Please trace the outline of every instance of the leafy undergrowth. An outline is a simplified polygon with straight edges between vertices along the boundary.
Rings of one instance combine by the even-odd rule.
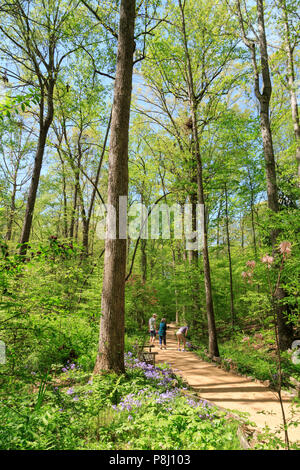
[[[0,449],[53,449],[57,450],[70,449],[125,449],[151,450],[168,449],[241,449],[237,434],[238,422],[229,418],[205,401],[197,401],[183,395],[184,385],[168,366],[156,367],[139,362],[131,353],[126,353],[126,374],[119,376],[112,374],[105,374],[88,379],[85,373],[74,364],[69,363],[62,369],[60,374],[50,377],[36,377],[36,388],[1,399],[0,420],[6,425],[0,429]]]

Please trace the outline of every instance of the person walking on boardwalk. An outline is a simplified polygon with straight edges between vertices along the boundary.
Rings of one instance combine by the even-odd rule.
[[[155,344],[156,332],[156,314],[153,314],[151,318],[149,320],[149,324],[150,340],[150,344],[154,345]]]
[[[159,338],[160,349],[163,349],[163,345],[164,345],[164,349],[168,349],[166,347],[166,332],[167,326],[165,317],[164,319],[163,317],[160,323],[158,332]]]
[[[176,333],[178,344],[178,349],[180,352],[180,345],[181,341],[183,343],[183,347],[182,351],[185,351],[186,342],[186,338],[188,329],[188,326],[183,326],[185,327],[180,327]]]

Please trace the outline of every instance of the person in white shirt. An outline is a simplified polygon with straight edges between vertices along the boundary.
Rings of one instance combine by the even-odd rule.
[[[155,344],[156,332],[156,314],[152,314],[154,315],[149,319],[149,324],[150,340],[150,344]]]
[[[185,326],[180,328],[179,328],[177,332],[176,333],[177,338],[178,342],[178,349],[180,352],[180,343],[182,340],[183,346],[182,352],[183,351],[185,351],[186,339],[188,328],[189,327]]]

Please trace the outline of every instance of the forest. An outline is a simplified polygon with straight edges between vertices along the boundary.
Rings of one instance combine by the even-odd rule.
[[[241,450],[300,450],[300,322],[299,318],[300,240],[300,125],[299,116],[300,52],[300,2],[296,0],[0,0],[0,450],[55,450],[158,451]]]

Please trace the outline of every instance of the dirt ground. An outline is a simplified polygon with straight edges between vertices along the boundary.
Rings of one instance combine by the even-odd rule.
[[[175,335],[176,329],[175,325],[171,324],[167,331],[167,349],[160,350],[157,338],[154,350],[159,353],[156,356],[156,363],[169,363],[178,375],[179,375],[195,390],[200,397],[213,403],[218,406],[229,410],[233,412],[237,411],[247,413],[248,419],[261,429],[266,425],[274,432],[279,430],[282,425],[282,415],[279,401],[275,393],[262,384],[223,370],[215,364],[202,361],[197,355],[192,352],[177,351],[177,343]],[[298,407],[297,414],[293,416],[293,421],[299,421],[299,427],[289,427],[289,437],[291,442],[299,441],[300,446],[300,412]],[[283,400],[285,413],[288,419],[292,417],[291,399],[287,394],[283,394]]]

